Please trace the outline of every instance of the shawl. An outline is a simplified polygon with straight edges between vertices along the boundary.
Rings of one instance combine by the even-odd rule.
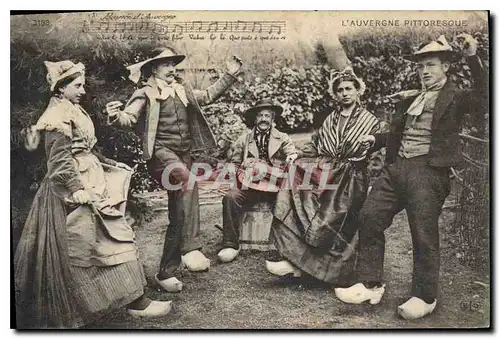
[[[358,140],[363,135],[373,133],[373,129],[379,124],[379,120],[367,110],[363,107],[357,104],[345,125],[341,128],[338,123],[340,118],[340,109],[336,110],[327,117],[318,132],[317,143],[316,147],[319,155],[329,157],[334,159],[343,160],[358,157],[365,157],[368,151],[362,148]]]

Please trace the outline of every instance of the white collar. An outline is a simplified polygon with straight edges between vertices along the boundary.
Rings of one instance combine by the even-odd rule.
[[[172,83],[168,84],[163,80],[155,77],[155,80],[159,89],[160,93],[159,99],[166,100],[170,96],[175,97],[176,93],[186,108],[188,104],[188,100],[186,95],[184,86],[183,86],[174,80]]]

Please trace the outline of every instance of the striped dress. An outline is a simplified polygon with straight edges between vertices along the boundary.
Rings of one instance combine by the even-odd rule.
[[[316,148],[320,156],[325,156],[340,160],[344,160],[350,158],[363,156],[363,150],[360,150],[359,138],[363,135],[372,134],[377,132],[379,127],[379,123],[378,119],[365,109],[358,105],[353,110],[350,117],[344,124],[340,124],[342,117],[339,111],[335,111],[327,117],[318,132],[317,144]]]
[[[357,227],[353,221],[366,197],[368,186],[368,180],[366,167],[369,150],[363,148],[359,141],[360,136],[379,132],[380,126],[379,120],[364,108],[357,105],[349,117],[342,117],[339,111],[335,111],[328,116],[319,130],[315,145],[318,157],[297,159],[294,186],[311,184],[312,189],[305,190],[295,189],[283,189],[278,193],[270,238],[281,255],[304,272],[322,281],[338,286],[351,284],[353,268],[356,255]],[[305,175],[306,171],[312,168],[312,175]]]

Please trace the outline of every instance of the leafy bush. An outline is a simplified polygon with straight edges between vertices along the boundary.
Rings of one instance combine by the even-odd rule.
[[[331,98],[327,91],[328,87],[326,80],[330,70],[329,65],[315,65],[309,68],[301,67],[296,68],[285,66],[277,69],[262,78],[257,76],[250,80],[233,87],[224,95],[222,100],[233,104],[233,112],[240,116],[250,127],[254,121],[248,121],[244,115],[244,111],[252,106],[261,99],[269,98],[282,105],[284,110],[281,116],[276,120],[277,128],[285,132],[297,132],[310,130],[314,125],[315,117],[321,116],[326,110],[330,110],[332,106]]]

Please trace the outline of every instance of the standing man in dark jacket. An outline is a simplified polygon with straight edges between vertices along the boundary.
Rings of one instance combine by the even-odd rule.
[[[118,109],[123,105],[117,101],[108,103],[106,107],[110,123],[126,127],[135,125],[143,144],[143,157],[147,162],[148,168],[152,176],[161,182],[168,192],[169,225],[167,231],[159,271],[154,280],[167,292],[179,292],[182,288],[182,284],[175,276],[182,261],[190,271],[203,271],[208,270],[210,262],[200,250],[199,233],[200,227],[198,193],[197,183],[192,187],[187,187],[191,176],[190,171],[193,161],[193,155],[204,153],[209,155],[215,152],[216,146],[214,137],[202,112],[200,106],[212,103],[224,93],[236,80],[235,76],[241,67],[241,60],[235,57],[227,61],[227,71],[216,83],[204,90],[195,90],[181,78],[177,76],[176,65],[183,61],[186,56],[177,54],[171,48],[165,48],[159,55],[128,67],[130,74],[129,78],[137,84],[142,74],[148,80],[145,86],[135,91],[123,110]]]
[[[425,89],[418,91],[407,91],[398,97],[402,99],[393,117],[389,133],[364,136],[362,141],[371,144],[374,150],[386,147],[386,165],[364,204],[359,216],[359,241],[360,251],[357,265],[358,283],[348,288],[336,288],[335,293],[343,302],[358,304],[368,300],[373,304],[379,303],[385,290],[382,282],[385,242],[384,232],[391,224],[394,216],[405,208],[407,213],[413,244],[413,277],[411,298],[397,308],[399,315],[406,319],[417,319],[433,312],[437,303],[438,283],[440,263],[438,219],[444,202],[450,190],[450,167],[459,164],[462,160],[459,132],[464,114],[487,111],[487,89],[482,86],[487,79],[481,61],[476,54],[477,41],[469,35],[463,34],[458,37],[464,39],[463,50],[474,79],[474,93],[460,89],[447,76],[453,51],[444,36],[424,46],[410,57],[419,64],[418,72]]]

